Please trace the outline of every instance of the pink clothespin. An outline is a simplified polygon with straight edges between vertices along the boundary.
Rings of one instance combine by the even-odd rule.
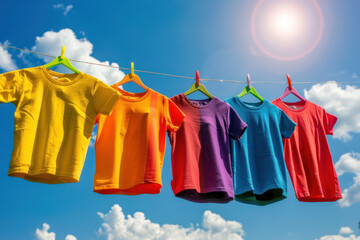
[[[198,72],[196,69],[196,85],[199,86],[200,84],[199,70]]]

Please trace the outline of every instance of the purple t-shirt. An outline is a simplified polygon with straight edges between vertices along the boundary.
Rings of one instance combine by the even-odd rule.
[[[174,194],[179,197],[196,202],[210,202],[225,203],[234,199],[233,177],[230,150],[230,137],[239,139],[245,130],[247,126],[240,118],[233,108],[226,103],[215,97],[211,99],[201,100],[190,100],[183,94],[170,98],[180,109],[186,116],[179,130],[175,132],[169,132],[169,137],[172,149],[171,157],[172,161],[173,179],[171,183]]]

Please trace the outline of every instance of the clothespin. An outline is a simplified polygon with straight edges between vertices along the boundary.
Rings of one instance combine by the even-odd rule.
[[[286,75],[289,89],[292,90],[293,89],[291,80],[289,74]]]
[[[134,62],[131,62],[131,74],[130,72],[131,77],[134,77]]]
[[[251,89],[251,85],[250,76],[251,75],[247,74],[247,85],[249,89]]]
[[[196,86],[199,86],[200,84],[199,70],[198,72],[196,69]]]
[[[65,48],[65,44],[64,46],[63,44],[61,54],[61,59],[64,59]]]

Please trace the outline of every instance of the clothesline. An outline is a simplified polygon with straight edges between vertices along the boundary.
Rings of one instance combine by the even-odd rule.
[[[129,70],[130,72],[130,68],[126,68],[118,66],[115,66],[98,63],[83,61],[82,60],[68,59],[72,62],[94,65],[103,67],[116,68],[114,69]],[[153,74],[172,77],[178,78],[191,79],[196,79],[193,77],[185,76],[172,74],[155,72],[143,70],[134,69],[135,72],[139,72],[144,73]],[[29,50],[11,46],[0,44],[0,47],[14,49],[25,52],[44,56],[52,58],[54,58],[57,56],[54,56]],[[200,78],[200,81],[208,81],[227,82],[246,83],[247,81],[232,80],[218,79],[204,78]],[[282,82],[278,81],[277,82],[271,81],[252,81],[252,83],[263,84],[287,84],[286,80]],[[315,84],[320,83],[322,82],[301,81],[303,82],[292,81],[293,83],[298,84]],[[332,81],[332,82],[348,84],[360,84],[360,81],[348,82]]]

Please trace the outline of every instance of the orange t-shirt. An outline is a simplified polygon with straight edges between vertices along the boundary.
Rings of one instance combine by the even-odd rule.
[[[285,159],[288,170],[294,186],[297,198],[301,201],[308,202],[335,201],[342,198],[340,186],[334,166],[326,136],[333,134],[333,128],[338,118],[328,113],[321,107],[307,100],[304,102],[297,102],[293,103],[285,102],[278,98],[271,102],[284,111],[297,125],[293,134],[289,139],[283,139],[285,155]]]
[[[177,131],[181,124],[185,116],[177,106],[167,97],[153,90],[149,89],[145,92],[141,93],[132,93],[124,91],[113,85],[112,87],[118,90],[122,95],[117,102],[111,115],[99,115],[97,120],[98,124],[98,131],[95,145],[96,165],[94,180],[94,192],[105,194],[115,194],[134,195],[146,193],[151,194],[159,193],[162,186],[161,176],[166,142],[166,131]]]

